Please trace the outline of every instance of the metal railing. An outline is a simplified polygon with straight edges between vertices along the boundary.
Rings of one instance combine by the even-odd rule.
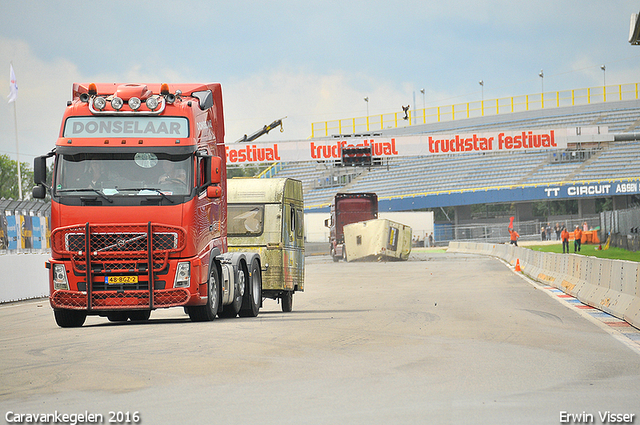
[[[2,199],[0,202],[0,254],[13,253],[37,253],[49,251],[50,246],[49,242],[50,232],[50,203],[35,200],[25,201],[8,200]]]
[[[434,123],[459,119],[470,118],[544,109],[616,101],[639,99],[639,83],[624,84],[523,95],[497,99],[483,100],[451,105],[409,110],[405,116],[405,112],[399,112],[368,116],[319,122],[312,123],[311,137],[326,137],[331,135],[363,133],[393,128]]]
[[[438,245],[446,244],[451,241],[466,241],[496,243],[508,243],[511,238],[507,229],[508,225],[507,220],[503,223],[456,224],[436,224],[434,236]],[[559,222],[560,228],[565,227],[571,232],[577,225],[582,229],[585,221],[589,229],[595,229],[601,226],[601,216],[590,216],[581,218],[558,218],[548,222],[537,220],[514,222],[514,228],[520,236],[520,240],[537,241],[542,241],[541,228],[549,223],[551,226],[551,231],[545,240],[554,241],[559,241],[559,237],[555,231],[555,225]]]

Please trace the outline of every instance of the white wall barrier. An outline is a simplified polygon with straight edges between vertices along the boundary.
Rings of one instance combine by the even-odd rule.
[[[0,277],[0,303],[29,299],[35,298],[48,297],[49,293],[49,270],[45,268],[45,263],[51,256],[47,253],[41,254],[12,254],[0,255],[0,270],[2,271]]]
[[[628,261],[603,259],[572,254],[545,253],[505,244],[496,244],[461,242],[450,242],[448,252],[473,253],[494,256],[514,265],[518,262],[523,273],[537,281],[557,288],[586,304],[619,318],[640,329],[640,264]]]

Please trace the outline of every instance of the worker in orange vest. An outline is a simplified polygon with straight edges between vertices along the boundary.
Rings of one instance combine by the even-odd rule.
[[[563,253],[565,253],[565,246],[566,248],[566,253],[569,253],[569,233],[565,227],[562,228],[561,237],[563,249]]]
[[[575,226],[574,237],[574,252],[579,252],[581,248],[581,244],[582,232],[579,226]]]
[[[509,228],[510,238],[510,243],[513,245],[518,246],[517,244],[517,240],[519,237],[520,236],[516,231]]]

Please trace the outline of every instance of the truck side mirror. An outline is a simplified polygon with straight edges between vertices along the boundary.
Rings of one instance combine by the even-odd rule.
[[[210,175],[210,182],[213,184],[217,184],[221,182],[221,158],[216,156],[212,157],[211,156]]]
[[[210,198],[220,198],[222,195],[222,190],[220,186],[208,186],[207,189],[207,197]]]
[[[46,184],[46,162],[47,156],[41,156],[34,158],[34,168],[33,173],[34,183],[38,185],[42,185]]]
[[[330,224],[330,219],[325,219],[324,224],[324,226],[328,228],[331,227]]]
[[[41,184],[34,187],[33,186],[32,193],[32,197],[35,199],[44,199],[46,195],[46,188],[42,185]]]
[[[46,160],[48,156],[40,156],[35,158],[34,159],[34,165],[33,174],[34,182],[36,185],[32,190],[32,197],[35,199],[44,199],[46,195]]]

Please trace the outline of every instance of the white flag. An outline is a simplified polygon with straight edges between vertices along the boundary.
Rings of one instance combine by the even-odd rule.
[[[18,92],[18,88],[16,79],[12,64],[10,64],[10,93],[8,97],[8,102],[10,103],[16,100],[17,98]]]

